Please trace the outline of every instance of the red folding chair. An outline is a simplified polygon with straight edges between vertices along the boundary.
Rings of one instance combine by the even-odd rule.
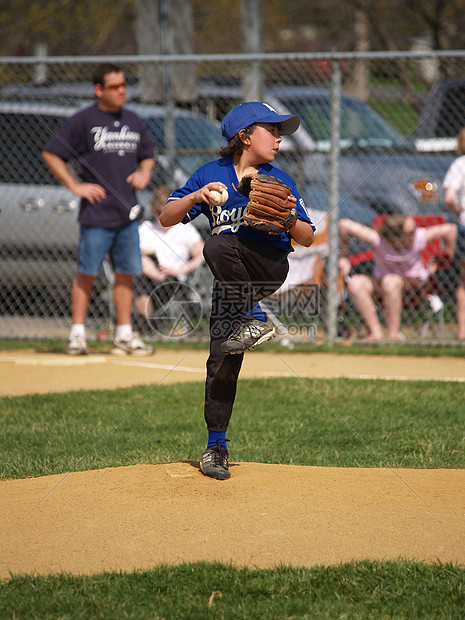
[[[444,305],[440,297],[443,292],[443,288],[437,276],[439,271],[451,267],[451,258],[445,248],[443,240],[435,239],[427,244],[422,255],[424,264],[428,270],[429,276],[426,282],[419,287],[413,287],[409,290],[404,291],[403,305],[405,309],[416,308],[425,308],[426,317],[420,332],[420,338],[425,338],[430,327],[434,325],[435,318],[438,318],[439,338],[443,338],[444,328]],[[443,215],[417,215],[413,216],[418,227],[427,227],[446,223]],[[352,255],[349,259],[351,267],[373,259],[375,250],[371,249]],[[387,216],[383,214],[375,217],[372,224],[376,228],[380,228]]]

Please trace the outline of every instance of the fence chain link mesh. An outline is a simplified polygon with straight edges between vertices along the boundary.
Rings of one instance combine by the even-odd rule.
[[[264,303],[273,317],[282,343],[327,341],[328,333],[336,333],[338,339],[362,339],[368,332],[339,273],[329,274],[339,281],[328,287],[328,253],[337,251],[338,243],[328,237],[328,211],[337,206],[337,218],[350,218],[371,227],[376,216],[399,213],[418,216],[439,215],[447,222],[459,223],[445,203],[442,185],[445,173],[456,156],[456,135],[465,124],[465,80],[462,76],[463,54],[370,54],[324,54],[167,57],[116,57],[128,80],[127,105],[143,116],[154,142],[157,163],[150,186],[138,196],[148,216],[151,194],[160,183],[179,187],[203,162],[216,158],[223,141],[219,128],[221,120],[231,107],[245,100],[263,100],[279,111],[299,114],[302,125],[293,136],[285,137],[275,164],[289,172],[296,182],[317,228],[317,242],[308,250],[298,249],[292,257],[294,282]],[[57,183],[48,171],[40,154],[50,137],[69,115],[93,101],[92,71],[96,63],[109,58],[17,58],[0,60],[0,186],[0,338],[66,338],[69,330],[71,285],[76,271],[78,198]],[[460,268],[457,252],[451,261],[438,263],[434,294],[420,304],[404,304],[401,332],[407,341],[457,343],[455,296]],[[94,286],[87,324],[90,337],[111,337],[114,327],[111,284],[113,276],[107,264]],[[185,282],[201,305],[196,307],[195,328],[182,330],[176,337],[199,340],[207,339],[211,277],[205,265]],[[337,167],[331,166],[332,128],[339,130]],[[371,259],[355,263],[351,273],[371,273]],[[328,316],[328,290],[336,293],[337,317]],[[331,170],[337,169],[337,205],[331,204]],[[363,243],[351,240],[351,256],[368,249]],[[340,72],[340,91],[334,90],[332,75],[336,66]],[[205,218],[195,222],[205,239],[208,234]],[[167,338],[153,327],[147,339]],[[339,124],[332,123],[331,110],[340,110]],[[336,96],[339,106],[330,106]],[[378,307],[384,325],[383,307]]]

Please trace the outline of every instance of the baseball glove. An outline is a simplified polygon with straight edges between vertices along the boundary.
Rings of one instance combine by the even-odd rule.
[[[278,235],[289,230],[295,224],[297,217],[295,204],[288,200],[292,190],[276,177],[263,174],[244,175],[239,185],[239,191],[249,199],[244,216],[244,224],[262,232],[274,235]]]

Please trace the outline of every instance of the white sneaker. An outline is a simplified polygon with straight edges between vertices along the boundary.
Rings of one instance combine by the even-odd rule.
[[[112,349],[112,353],[118,355],[125,355],[146,356],[154,354],[154,347],[146,344],[142,341],[136,332],[134,331],[130,340],[114,340],[114,348]]]
[[[444,304],[438,295],[434,294],[427,296],[428,301],[432,310],[435,314],[442,310],[444,308]]]
[[[83,335],[79,334],[75,334],[72,336],[70,336],[68,344],[68,354],[76,356],[79,355],[83,355],[87,354],[87,346],[86,339]]]

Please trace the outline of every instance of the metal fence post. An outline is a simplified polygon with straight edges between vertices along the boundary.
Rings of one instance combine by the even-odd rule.
[[[162,0],[160,6],[161,43],[161,47],[163,59],[162,67],[163,73],[164,101],[166,108],[166,121],[164,129],[167,169],[172,176],[174,169],[174,163],[176,151],[174,105],[175,105],[172,85],[173,65],[168,59],[170,55],[171,21],[171,0]],[[174,180],[173,175],[169,180],[169,185],[173,184]]]
[[[339,179],[340,134],[341,92],[342,81],[340,61],[334,59],[332,63],[331,82],[330,86],[331,92],[331,122],[330,176],[329,201],[329,248],[327,282],[327,312],[326,316],[327,328],[327,345],[334,345],[337,335],[337,265],[339,244],[338,225]]]
[[[261,0],[243,0],[242,7],[243,48],[246,53],[261,54],[262,50],[262,5]],[[256,59],[247,64],[242,78],[243,82],[244,98],[245,101],[261,101],[263,97],[263,80],[262,75],[261,60]]]

